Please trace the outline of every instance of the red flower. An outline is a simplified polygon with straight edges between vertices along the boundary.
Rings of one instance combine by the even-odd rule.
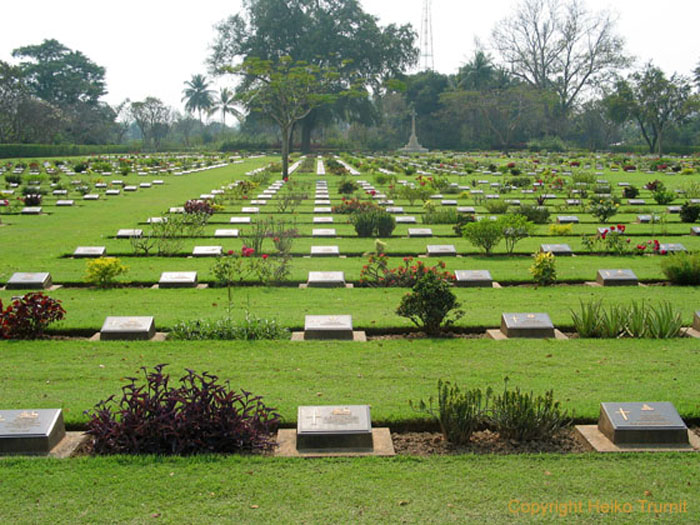
[[[268,254],[264,254],[261,256],[263,260],[266,260],[268,258]]]
[[[660,253],[662,255],[666,255],[667,253],[667,251],[665,250],[661,250]]]
[[[234,255],[234,251],[233,250],[229,250],[227,253],[227,255],[232,256],[230,255]]]
[[[614,231],[616,227],[613,225],[610,227],[610,231]]]

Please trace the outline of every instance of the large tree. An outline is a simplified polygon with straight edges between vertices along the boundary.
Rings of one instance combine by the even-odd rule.
[[[138,101],[130,103],[130,113],[142,133],[145,147],[152,146],[156,151],[160,146],[162,139],[166,136],[172,120],[172,111],[160,101],[160,99],[153,97],[148,97],[143,101]]]
[[[245,60],[241,65],[231,69],[233,73],[244,76],[247,80],[245,89],[240,89],[237,94],[237,100],[247,107],[249,111],[259,111],[276,122],[281,131],[282,155],[282,174],[285,180],[288,178],[288,166],[290,138],[294,124],[305,117],[315,108],[334,101],[341,94],[352,94],[351,86],[343,82],[337,72],[328,67],[324,68],[303,62],[295,61],[290,57],[282,57],[277,60],[263,60],[253,57]]]
[[[383,27],[378,24],[377,18],[364,12],[358,0],[244,0],[242,13],[230,17],[216,26],[216,36],[209,61],[212,71],[220,71],[247,58],[276,61],[285,56],[291,56],[296,61],[304,61],[322,68],[333,67],[341,76],[361,78],[368,93],[380,94],[387,79],[394,77],[416,61],[418,52],[414,46],[415,34],[409,25],[398,26],[393,24]],[[353,99],[339,98],[332,108],[334,114],[343,118],[367,118],[373,115],[365,99],[354,97]],[[308,152],[312,129],[323,120],[320,105],[302,120],[302,148]],[[243,78],[243,90],[252,79]]]
[[[636,121],[651,153],[655,151],[661,156],[663,150],[663,138],[666,131],[671,125],[683,122],[696,108],[697,102],[692,96],[691,82],[686,78],[675,74],[668,78],[662,70],[649,62],[643,70],[633,73],[627,80],[621,79],[617,82],[615,93],[606,99],[610,116],[619,123],[631,119]]]
[[[182,101],[185,101],[185,110],[191,113],[197,111],[200,123],[202,125],[202,112],[208,112],[214,105],[213,92],[209,87],[209,82],[205,76],[200,74],[195,74],[190,80],[185,82]]]
[[[628,65],[629,61],[624,52],[624,40],[615,33],[615,21],[608,12],[590,13],[579,0],[569,0],[565,3],[555,0],[523,0],[513,15],[498,23],[492,33],[494,46],[501,58],[512,74],[521,80],[539,89],[556,92],[558,99],[559,111],[562,116],[567,117],[583,94],[600,83],[611,78],[612,74]]]
[[[21,59],[19,67],[22,72],[26,82],[32,93],[49,103],[62,107],[75,105],[80,103],[96,105],[100,97],[106,93],[105,74],[105,69],[93,62],[80,51],[73,51],[54,39],[44,40],[41,44],[25,46],[13,50],[12,56]]]
[[[221,112],[223,126],[226,127],[226,115],[228,114],[233,115],[240,120],[242,120],[243,116],[235,106],[235,93],[230,89],[225,87],[221,88],[216,100],[214,108]]]

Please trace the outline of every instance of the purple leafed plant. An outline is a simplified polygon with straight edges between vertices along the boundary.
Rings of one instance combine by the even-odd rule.
[[[136,385],[137,378],[126,378],[131,382],[122,388],[123,394],[119,403],[112,396],[98,403],[92,411],[85,411],[90,417],[87,434],[91,436],[94,454],[143,454],[188,455],[207,453],[247,453],[268,451],[275,446],[272,435],[281,419],[275,410],[264,405],[261,397],[242,390],[238,393],[230,389],[228,381],[223,385],[217,382],[219,378],[206,372],[198,374],[188,368],[186,375],[180,378],[180,387],[169,387],[170,376],[163,373],[164,364],[159,364],[150,372],[143,366],[146,384]]]

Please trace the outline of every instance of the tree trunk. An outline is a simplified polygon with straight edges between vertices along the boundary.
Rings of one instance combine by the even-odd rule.
[[[288,126],[285,126],[281,128],[282,134],[282,176],[285,181],[287,181],[289,177],[288,171],[289,165],[289,160],[290,144],[292,132],[292,125]]]
[[[312,132],[316,125],[317,119],[317,110],[312,110],[306,118],[301,121],[302,126],[301,149],[302,153],[307,154],[311,152],[311,136]]]

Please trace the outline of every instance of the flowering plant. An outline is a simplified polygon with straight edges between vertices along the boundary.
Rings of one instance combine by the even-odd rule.
[[[384,253],[370,255],[367,264],[363,266],[360,276],[360,283],[365,286],[372,287],[413,287],[423,275],[432,272],[450,284],[456,279],[453,273],[445,270],[446,264],[442,261],[433,267],[428,266],[422,261],[414,262],[414,257],[406,257],[402,259],[403,264],[395,268],[389,268],[389,259]]]

